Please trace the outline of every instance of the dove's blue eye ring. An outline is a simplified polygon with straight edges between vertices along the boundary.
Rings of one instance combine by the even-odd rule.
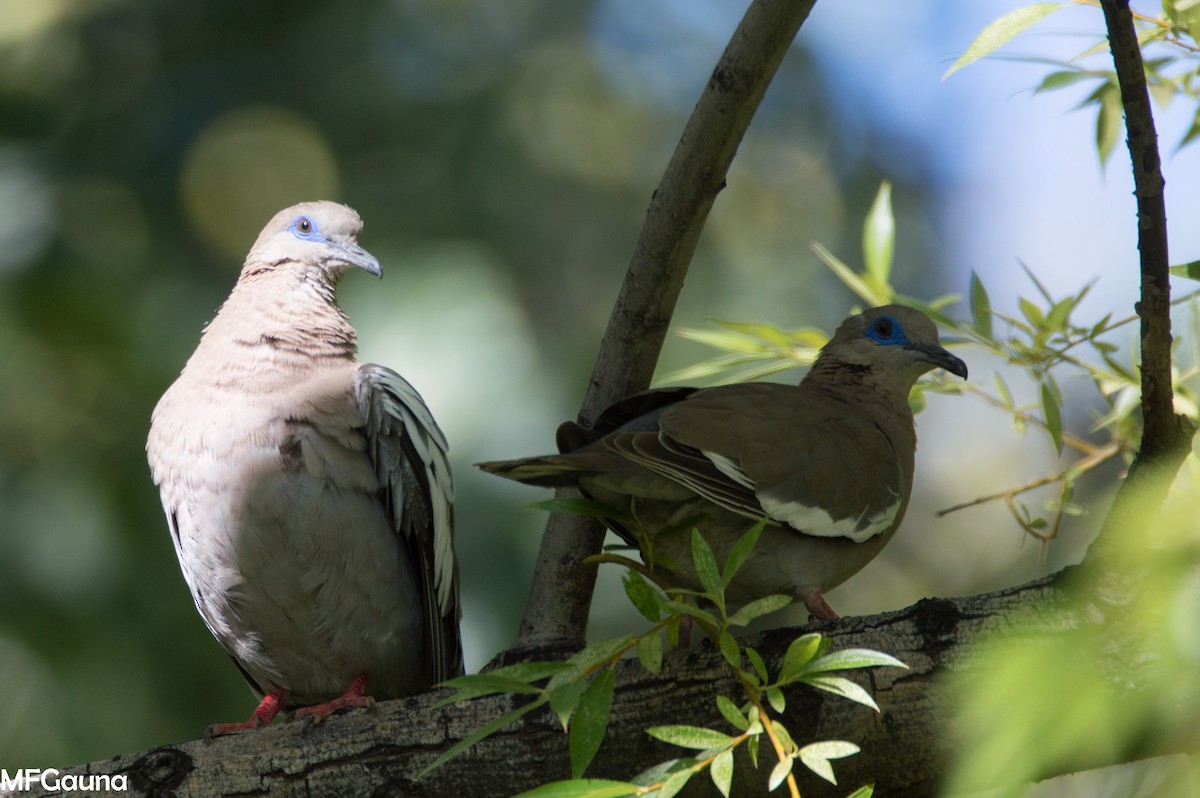
[[[897,344],[902,345],[907,344],[908,340],[899,323],[893,316],[887,315],[877,319],[871,324],[865,336],[881,344]]]
[[[296,237],[307,240],[319,237],[319,230],[315,221],[310,216],[301,216],[292,223],[290,230]]]

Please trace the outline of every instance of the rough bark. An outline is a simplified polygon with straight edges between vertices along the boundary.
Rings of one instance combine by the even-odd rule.
[[[283,722],[262,730],[162,747],[70,769],[63,773],[127,774],[131,796],[300,795],[508,796],[551,780],[569,777],[567,739],[550,710],[537,710],[424,777],[417,774],[443,750],[515,705],[511,697],[492,697],[435,709],[443,690],[340,714],[311,729],[302,722]],[[909,670],[881,668],[851,676],[869,688],[881,707],[881,714],[801,685],[788,691],[787,725],[799,742],[841,738],[861,744],[864,753],[835,763],[840,787],[833,787],[806,773],[800,788],[804,796],[844,795],[863,783],[876,782],[878,795],[931,796],[944,773],[955,741],[952,680],[982,667],[974,643],[987,634],[1018,628],[1025,634],[1061,634],[1090,627],[1119,637],[1128,626],[1126,600],[1110,601],[1100,593],[1069,601],[1063,573],[1019,588],[969,598],[924,600],[904,610],[817,626],[837,648],[864,647],[890,652],[909,665]],[[713,701],[718,691],[741,701],[736,683],[715,649],[706,643],[669,655],[661,673],[652,677],[633,659],[618,668],[615,704],[605,743],[588,774],[594,777],[629,778],[645,767],[682,753],[643,734],[646,726],[673,723],[702,724],[725,728]],[[1141,685],[1130,675],[1146,672],[1145,652],[1134,646],[1114,646],[1114,658],[1101,664],[1113,696],[1136,696]],[[1045,775],[1176,752],[1168,742],[1142,740],[1100,762],[1065,761]],[[734,795],[762,795],[775,755],[764,745],[757,770],[741,755],[737,761]],[[810,628],[772,630],[750,641],[774,669],[792,639]],[[694,795],[716,795],[706,776],[689,785]]]
[[[738,147],[769,84],[815,0],[753,0],[715,68],[689,120],[653,198],[607,327],[578,419],[587,424],[609,404],[648,387],[683,283],[703,226]],[[595,569],[582,561],[601,549],[604,527],[590,518],[551,516],[544,533],[518,641],[519,649],[562,649],[582,646],[595,578]]]

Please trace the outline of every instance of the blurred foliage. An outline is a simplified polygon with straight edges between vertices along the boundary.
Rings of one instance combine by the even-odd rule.
[[[1110,530],[1117,537],[1110,563],[1119,569],[1116,577],[1098,585],[1081,577],[1068,582],[1065,611],[1079,620],[1070,630],[1045,621],[1037,607],[1030,607],[1027,617],[1012,618],[1011,628],[982,642],[973,656],[979,665],[955,679],[956,726],[964,736],[945,790],[949,795],[1004,783],[1014,785],[1006,794],[1025,794],[1024,782],[1036,781],[1050,774],[1085,769],[1154,751],[1193,753],[1190,761],[1168,762],[1157,774],[1141,770],[1141,778],[1156,786],[1148,791],[1128,787],[1124,795],[1193,796],[1200,790],[1200,774],[1194,754],[1200,747],[1200,624],[1200,536],[1195,519],[1200,516],[1200,471],[1193,456],[1174,485],[1166,511],[1146,506],[1140,517],[1154,519],[1152,526]]]
[[[1151,99],[1163,110],[1176,98],[1196,106],[1192,123],[1179,142],[1180,148],[1200,137],[1200,72],[1196,68],[1200,46],[1200,5],[1193,0],[1163,0],[1159,3],[1130,3],[1142,50],[1145,74]],[[1108,39],[1102,39],[1067,61],[1039,57],[1027,59],[1054,67],[1035,88],[1035,93],[1053,91],[1080,84],[1091,84],[1095,87],[1078,107],[1096,107],[1095,144],[1101,165],[1106,164],[1124,129],[1120,87],[1108,53]],[[1070,2],[1042,2],[1021,7],[1007,13],[987,26],[943,76],[947,77],[959,69],[987,56],[1059,9],[1086,7],[1085,13],[1099,13],[1099,0],[1074,0]],[[1156,14],[1138,9],[1156,7],[1161,11]]]
[[[472,472],[472,461],[545,449],[559,420],[573,416],[649,196],[740,10],[732,5],[529,0],[505,3],[368,0],[350,5],[291,0],[149,3],[132,0],[5,0],[0,33],[0,467],[0,766],[40,767],[83,761],[194,737],[209,723],[247,717],[253,698],[196,615],[177,567],[142,450],[151,410],[233,283],[240,261],[266,218],[294,201],[323,197],[348,202],[367,220],[362,243],[384,261],[384,282],[348,279],[341,298],[361,334],[364,357],[395,366],[418,386],[450,438],[457,477],[468,667],[475,668],[513,639],[543,518],[515,509],[529,494]],[[884,174],[872,154],[889,150],[841,136],[824,77],[798,45],[780,70],[713,212],[676,319],[694,325],[711,312],[827,325],[837,320],[839,287],[804,250],[814,237],[841,248]],[[918,217],[930,199],[929,154],[906,140],[907,182],[895,188]],[[898,246],[900,280],[939,283],[930,235]],[[670,346],[664,359],[679,365],[687,356]]]

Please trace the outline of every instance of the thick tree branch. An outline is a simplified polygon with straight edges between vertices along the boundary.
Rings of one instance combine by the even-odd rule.
[[[800,744],[821,739],[847,739],[862,745],[863,754],[837,762],[838,789],[805,773],[800,784],[803,796],[842,795],[873,780],[882,796],[925,796],[935,794],[963,729],[956,729],[951,680],[989,668],[974,645],[983,635],[1014,630],[1060,639],[1075,632],[1099,634],[1112,641],[1111,654],[1093,663],[1113,700],[1136,700],[1148,677],[1146,648],[1125,642],[1141,633],[1129,620],[1126,596],[1113,601],[1102,593],[1069,598],[1061,574],[1022,587],[970,598],[925,600],[902,611],[844,620],[823,631],[837,648],[864,647],[891,652],[911,669],[883,668],[851,676],[868,687],[881,707],[881,714],[803,686],[788,691],[787,726]],[[492,697],[435,709],[443,690],[336,716],[312,729],[299,722],[278,723],[263,730],[166,746],[69,769],[63,772],[128,775],[131,796],[300,795],[506,796],[570,774],[567,737],[549,709],[537,710],[424,777],[417,774],[443,750],[515,706],[511,697]],[[616,696],[606,740],[588,775],[627,779],[649,765],[681,755],[681,751],[645,736],[646,726],[679,723],[726,728],[713,701],[718,691],[741,701],[738,682],[713,647],[705,643],[669,655],[661,674],[652,677],[633,659],[618,668]],[[1105,750],[1104,761],[1062,760],[1041,776],[1176,752],[1186,736],[1134,734],[1125,750]],[[734,795],[760,795],[775,759],[764,744],[756,771],[741,753],[737,761]],[[774,671],[791,641],[805,629],[779,629],[751,640]],[[716,795],[708,779],[699,777],[694,794]],[[1063,661],[1061,668],[1078,668],[1078,663]]]
[[[587,425],[610,403],[648,387],[700,233],[738,147],[769,84],[815,0],[754,0],[728,44],[691,116],[653,198],[606,331],[578,419]],[[576,648],[583,642],[596,571],[582,560],[600,550],[604,529],[596,520],[560,516],[551,518],[545,530],[518,639],[519,649]]]
[[[1168,241],[1163,178],[1154,122],[1141,53],[1128,0],[1101,0],[1124,110],[1137,201],[1141,284],[1141,299],[1137,306],[1141,335],[1141,380],[1143,416],[1143,435],[1139,450],[1105,522],[1100,552],[1104,552],[1114,536],[1109,529],[1127,529],[1134,522],[1146,523],[1145,511],[1156,512],[1174,475],[1189,451],[1194,428],[1186,417],[1174,414],[1171,366],[1171,328]]]

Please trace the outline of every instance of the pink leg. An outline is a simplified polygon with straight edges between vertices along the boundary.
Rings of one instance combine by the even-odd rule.
[[[367,682],[366,674],[360,674],[351,683],[342,696],[325,703],[300,708],[291,713],[291,717],[296,718],[305,717],[312,718],[314,724],[320,722],[331,714],[342,708],[363,708],[372,706],[374,702],[373,698],[364,694]]]
[[[693,626],[693,617],[689,615],[685,615],[681,617],[679,625],[679,640],[678,647],[682,649],[690,646],[691,633]]]
[[[212,724],[206,730],[205,736],[209,739],[213,737],[239,731],[263,727],[269,725],[286,703],[287,691],[272,691],[263,698],[248,720],[243,722]]]
[[[800,597],[812,616],[820,620],[827,621],[837,621],[840,617],[825,600],[819,588],[804,588],[800,593]]]

